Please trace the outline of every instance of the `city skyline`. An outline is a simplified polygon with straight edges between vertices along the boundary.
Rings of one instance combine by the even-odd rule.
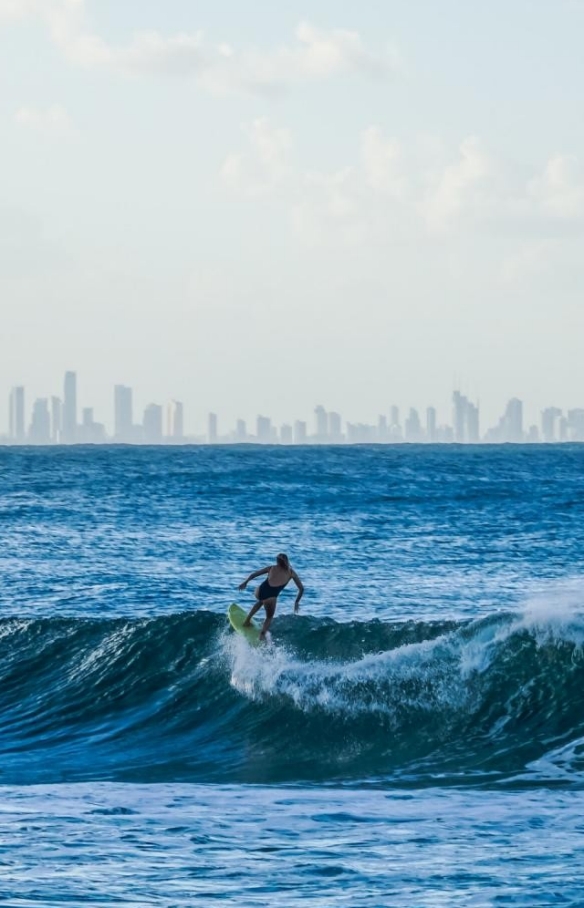
[[[584,380],[582,287],[584,283],[584,121],[577,117],[584,66],[580,45],[584,16],[581,0],[476,4],[452,0],[446,16],[439,3],[341,4],[328,0],[252,5],[170,0],[166,3],[101,3],[96,0],[0,0],[0,65],[5,102],[0,112],[0,141],[6,178],[0,205],[0,389],[24,383],[30,400],[43,397],[64,363],[84,373],[82,394],[108,428],[114,412],[109,380],[134,387],[134,408],[175,397],[183,402],[191,432],[206,432],[206,407],[231,424],[266,412],[280,423],[310,412],[319,400],[351,421],[373,422],[392,402],[424,408],[429,399],[449,423],[453,388],[480,404],[482,425],[494,423],[511,395],[522,400],[534,423],[545,406],[579,407]],[[7,396],[2,394],[0,425],[7,424]]]
[[[175,444],[192,443],[209,444],[253,442],[263,444],[450,443],[466,444],[495,443],[584,442],[584,407],[565,410],[555,406],[543,408],[538,423],[525,420],[523,400],[510,398],[496,424],[481,429],[479,404],[457,390],[453,391],[450,422],[439,415],[436,407],[429,405],[423,409],[390,404],[386,412],[378,414],[376,423],[345,420],[340,412],[315,405],[311,420],[297,418],[289,422],[276,423],[270,415],[258,414],[253,422],[239,417],[232,426],[223,424],[218,413],[208,411],[205,432],[194,432],[185,427],[184,403],[175,399],[168,400],[165,404],[150,402],[140,411],[134,408],[134,392],[131,386],[120,384],[113,385],[114,414],[112,427],[94,418],[94,407],[79,404],[76,371],[67,371],[64,375],[62,397],[53,394],[34,398],[27,413],[26,386],[14,384],[9,393],[9,419],[7,432],[0,434],[0,443],[41,445],[58,444]]]

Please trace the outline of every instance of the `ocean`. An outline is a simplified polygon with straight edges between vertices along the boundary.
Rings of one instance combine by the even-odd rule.
[[[583,906],[584,895],[584,447],[566,446],[135,447],[0,448],[0,901],[9,908],[99,906],[341,906]],[[270,646],[252,649],[227,626],[226,609],[232,601],[251,606],[252,594],[236,588],[251,571],[269,564],[284,550],[307,588],[299,615],[293,615],[294,588],[281,594]]]

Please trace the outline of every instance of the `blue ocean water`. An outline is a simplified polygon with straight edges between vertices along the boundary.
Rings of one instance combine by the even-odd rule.
[[[0,449],[0,900],[11,906],[187,906],[192,904],[371,906],[584,905],[584,518],[584,447],[564,445],[544,447],[253,447]],[[281,595],[271,646],[255,651],[228,629],[224,611],[232,600],[251,605],[251,595],[236,592],[242,578],[285,549],[307,588],[299,616],[292,615],[293,591]]]

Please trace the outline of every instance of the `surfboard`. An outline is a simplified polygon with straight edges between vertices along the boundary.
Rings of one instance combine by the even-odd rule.
[[[250,627],[243,627],[243,623],[248,613],[234,602],[229,607],[227,613],[231,626],[246,639],[251,646],[258,646],[260,643],[260,630],[252,619]]]

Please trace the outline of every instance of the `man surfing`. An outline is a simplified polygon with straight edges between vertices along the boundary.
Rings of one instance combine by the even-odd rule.
[[[300,601],[304,592],[303,584],[297,574],[290,565],[288,557],[284,552],[277,555],[276,564],[251,573],[239,587],[240,591],[244,591],[251,580],[267,573],[267,577],[255,591],[256,602],[249,612],[242,627],[250,627],[252,618],[261,607],[265,607],[266,617],[260,633],[260,639],[265,641],[267,632],[275,614],[278,596],[291,580],[295,583],[298,591],[294,605],[294,612],[298,613]]]

